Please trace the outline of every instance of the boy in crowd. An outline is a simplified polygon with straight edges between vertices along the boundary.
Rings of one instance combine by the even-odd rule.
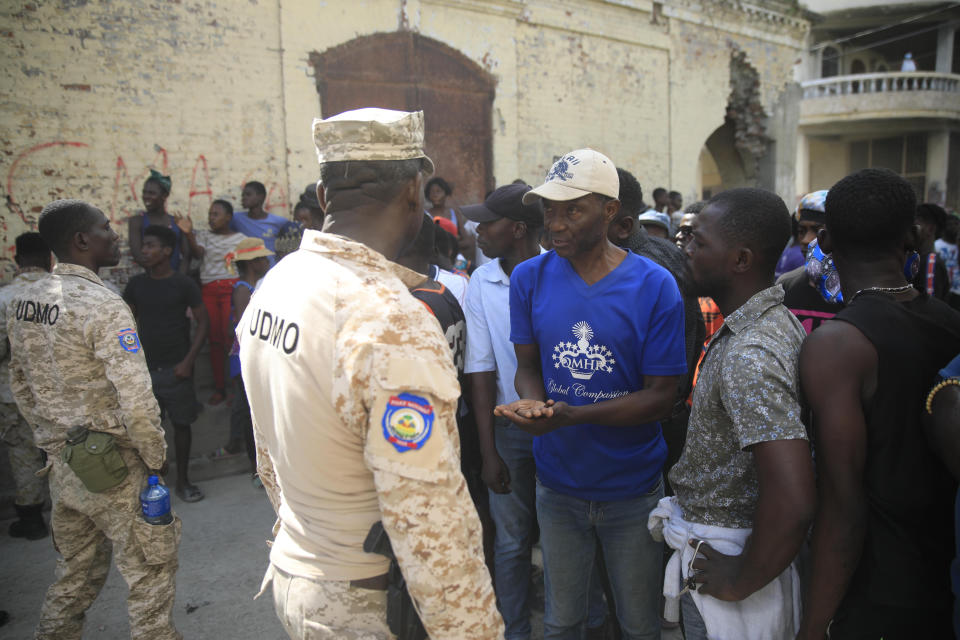
[[[170,195],[172,184],[172,179],[151,168],[148,178],[144,182],[141,195],[144,209],[128,219],[128,240],[132,257],[136,263],[145,268],[141,248],[144,232],[147,227],[154,225],[167,227],[173,231],[176,237],[176,242],[171,259],[171,266],[176,271],[186,274],[189,267],[190,257],[189,245],[186,238],[181,233],[174,216],[167,212],[167,201]]]
[[[225,258],[245,236],[232,230],[230,226],[233,216],[233,207],[228,201],[219,199],[212,202],[208,214],[208,229],[199,229],[194,232],[193,224],[189,217],[176,216],[176,223],[186,237],[193,255],[201,259],[199,274],[203,301],[210,321],[210,356],[215,388],[215,392],[207,402],[212,405],[218,405],[226,399],[225,376],[225,361],[228,347],[232,342],[229,324],[230,301],[235,279],[228,273],[225,263]]]
[[[449,220],[442,218],[434,218],[435,229],[433,230],[434,240],[433,258],[429,268],[428,274],[431,279],[444,285],[453,295],[461,307],[463,307],[469,278],[466,273],[456,268],[455,263],[458,249],[457,238],[448,231],[452,224]]]
[[[669,214],[662,212],[648,210],[640,215],[638,219],[639,224],[644,227],[650,236],[665,239],[671,238],[671,220]]]
[[[667,451],[657,419],[671,414],[680,376],[686,372],[682,298],[672,275],[652,261],[614,246],[607,238],[608,227],[619,212],[619,178],[612,160],[592,149],[579,149],[563,155],[552,167],[544,184],[523,195],[526,205],[543,198],[545,224],[554,251],[518,264],[511,273],[510,296],[511,337],[517,358],[516,390],[520,399],[494,410],[533,435],[538,484],[536,495],[546,585],[545,638],[579,638],[587,615],[587,595],[598,542],[601,549],[624,639],[659,638],[658,586],[663,547],[647,531],[647,516],[663,495],[662,470]]]
[[[235,270],[238,277],[232,281],[231,310],[229,318],[230,334],[233,338],[229,356],[229,374],[233,383],[234,393],[231,406],[230,427],[230,443],[226,448],[231,454],[239,451],[240,442],[243,442],[250,463],[253,484],[261,489],[263,485],[256,472],[256,449],[249,403],[242,375],[238,341],[234,330],[247,307],[258,283],[270,268],[269,259],[274,253],[265,248],[263,240],[256,238],[244,238],[238,244],[226,257],[226,267],[231,271]]]
[[[264,204],[267,194],[266,187],[259,181],[250,181],[245,184],[242,190],[241,203],[245,210],[235,212],[230,224],[230,228],[247,236],[262,239],[266,247],[271,251],[275,251],[275,244],[277,237],[286,233],[289,227],[297,224],[283,217],[270,213],[264,209]],[[274,254],[269,257],[271,267],[277,261]]]
[[[458,377],[462,377],[465,342],[466,325],[463,311],[459,302],[451,289],[434,278],[437,268],[435,264],[437,256],[436,235],[440,230],[429,215],[425,213],[419,232],[413,243],[395,262],[423,276],[424,280],[410,290],[412,295],[422,302],[439,323],[441,331],[449,343],[454,364],[458,373]],[[467,442],[461,442],[466,456]]]
[[[918,206],[916,212],[915,223],[919,228],[918,245],[917,249],[920,255],[920,261],[918,273],[913,281],[914,287],[942,300],[946,300],[950,292],[951,283],[946,264],[935,248],[935,241],[943,232],[946,222],[947,213],[943,209],[934,203],[923,203]]]
[[[669,200],[669,192],[664,187],[658,187],[653,190],[652,195],[654,202],[652,209],[658,212],[666,213],[670,203]],[[647,213],[645,211],[641,213]]]
[[[144,229],[141,251],[147,273],[134,276],[126,286],[123,297],[130,306],[136,319],[155,395],[162,411],[173,423],[176,458],[176,493],[184,502],[196,502],[204,497],[201,490],[189,482],[188,471],[192,436],[191,425],[197,417],[198,407],[193,384],[193,366],[209,331],[209,321],[200,289],[192,279],[173,271],[170,260],[177,238],[169,228],[154,225]],[[191,322],[187,314],[188,309],[197,324],[192,341],[190,337]]]
[[[679,598],[687,640],[721,637],[762,640],[793,638],[799,610],[798,574],[793,564],[811,522],[814,505],[813,467],[808,441],[800,416],[797,361],[804,332],[796,318],[782,305],[783,289],[774,284],[774,268],[791,233],[790,216],[781,198],[761,189],[742,188],[725,191],[711,199],[693,222],[693,237],[686,248],[697,293],[714,299],[724,317],[724,324],[713,337],[700,364],[684,450],[668,477],[677,496],[662,502],[651,516],[651,529],[659,530],[675,552],[664,579],[664,594]]]
[[[464,370],[468,377],[482,460],[482,479],[489,491],[490,512],[496,528],[494,547],[495,589],[506,628],[506,640],[529,640],[531,552],[536,528],[535,494],[536,474],[533,451],[533,437],[505,418],[494,416],[494,407],[519,400],[514,385],[517,363],[510,337],[510,274],[518,264],[541,253],[538,240],[543,224],[542,208],[539,202],[524,206],[522,198],[531,188],[524,184],[512,184],[496,189],[483,203],[462,207],[465,218],[477,222],[477,247],[492,259],[475,270],[467,288],[464,310],[467,324],[466,362]]]
[[[832,317],[843,307],[842,302],[834,302],[826,300],[808,276],[806,266],[802,265],[779,276],[777,283],[783,287],[785,293],[783,303],[796,316],[808,334]],[[801,200],[796,213],[797,241],[802,250],[805,260],[809,244],[814,241],[825,223],[825,202],[828,190],[821,190],[805,195]]]
[[[16,237],[14,259],[18,267],[12,283],[0,289],[0,437],[7,446],[11,469],[16,489],[14,504],[18,519],[11,523],[8,530],[10,537],[20,537],[32,540],[47,537],[48,530],[42,516],[46,480],[35,475],[43,466],[42,454],[35,444],[32,429],[17,409],[10,385],[9,358],[10,352],[7,337],[7,306],[29,284],[47,276],[52,267],[52,253],[38,233],[28,232]]]
[[[954,308],[960,310],[960,262],[958,262],[958,251],[957,238],[960,227],[960,218],[955,214],[947,215],[943,231],[935,242],[935,249],[945,264],[951,282],[950,292],[945,300]]]
[[[954,554],[954,502],[957,485],[921,425],[925,399],[938,373],[960,349],[960,315],[943,302],[911,286],[903,269],[907,257],[919,245],[914,223],[917,202],[910,184],[892,171],[866,168],[841,180],[830,189],[825,202],[826,228],[820,235],[820,248],[834,258],[846,306],[805,339],[799,363],[804,393],[816,417],[815,433],[819,495],[811,549],[811,572],[800,638],[823,639],[828,628],[833,639],[878,639],[947,638],[952,635],[949,566]]]

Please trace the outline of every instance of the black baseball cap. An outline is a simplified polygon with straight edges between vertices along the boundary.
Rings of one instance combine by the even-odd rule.
[[[460,207],[462,212],[468,219],[477,222],[489,222],[504,218],[526,223],[531,226],[543,226],[543,211],[540,199],[530,204],[523,204],[523,195],[532,190],[530,186],[525,184],[510,184],[498,188],[489,194],[483,203]]]

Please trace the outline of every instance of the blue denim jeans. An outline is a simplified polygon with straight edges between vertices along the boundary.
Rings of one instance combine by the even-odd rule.
[[[536,516],[535,507],[535,464],[532,450],[533,436],[523,431],[505,419],[497,418],[495,424],[495,443],[499,454],[509,469],[511,493],[503,494],[489,492],[490,510],[496,529],[494,548],[495,588],[506,629],[505,640],[529,640],[531,634],[530,607],[531,553]]]
[[[546,639],[579,640],[588,614],[588,596],[597,541],[602,547],[623,640],[655,639],[660,637],[659,596],[662,584],[662,543],[654,541],[647,528],[647,517],[664,493],[661,480],[648,494],[632,499],[604,502],[583,500],[551,490],[538,482],[536,488],[544,563],[546,600],[544,626]]]
[[[691,595],[688,593],[681,596],[680,600],[681,612],[685,640],[708,640],[705,623]]]

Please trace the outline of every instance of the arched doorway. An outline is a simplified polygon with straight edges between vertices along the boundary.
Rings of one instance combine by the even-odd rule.
[[[438,174],[454,184],[456,201],[462,204],[480,201],[493,184],[492,167],[492,105],[495,93],[495,82],[492,76],[464,55],[442,43],[412,32],[398,32],[360,37],[320,53],[310,53],[310,63],[314,67],[322,114],[326,117],[351,109],[370,106],[404,110],[422,109],[425,113],[426,130],[425,141],[426,151],[436,164]]]
[[[754,172],[748,170],[754,163],[745,162],[741,153],[735,145],[735,129],[729,119],[724,125],[715,130],[707,140],[700,153],[700,167],[701,197],[707,198],[727,189],[745,186],[755,186]]]
[[[829,45],[823,49],[821,53],[821,78],[827,78],[839,75],[840,59],[840,53],[838,49]]]

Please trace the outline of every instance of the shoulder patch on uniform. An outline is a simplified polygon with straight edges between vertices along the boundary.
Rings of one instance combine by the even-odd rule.
[[[135,330],[131,328],[125,329],[117,333],[118,339],[123,349],[128,352],[135,353],[139,352],[141,348],[141,345],[137,334]]]
[[[383,436],[400,452],[419,449],[430,437],[435,414],[432,405],[424,398],[408,393],[400,393],[389,397],[382,419]]]

